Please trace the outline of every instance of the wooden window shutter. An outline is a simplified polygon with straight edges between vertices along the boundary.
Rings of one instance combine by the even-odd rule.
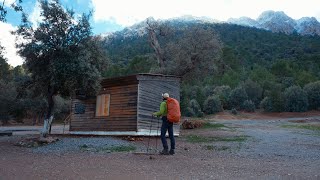
[[[101,94],[103,95],[98,95],[96,101],[96,115],[97,117],[104,116],[109,116],[110,104],[110,94]]]

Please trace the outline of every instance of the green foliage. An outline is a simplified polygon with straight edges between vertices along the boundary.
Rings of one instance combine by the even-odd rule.
[[[276,86],[273,87],[275,88],[271,91],[269,96],[271,100],[272,104],[272,111],[275,112],[281,112],[285,110],[285,103],[284,94],[282,92],[281,88],[280,88]]]
[[[260,108],[265,109],[263,110],[267,112],[271,112],[273,111],[272,102],[271,98],[270,97],[266,97],[261,101],[260,106]]]
[[[228,98],[231,92],[231,88],[229,86],[225,85],[221,86],[219,86],[214,89],[213,93],[219,97],[221,102],[224,109],[227,109],[228,107]]]
[[[256,107],[255,108],[255,103],[253,101],[249,100],[245,100],[243,104],[242,105],[241,109],[242,109],[248,112],[254,112]]]
[[[187,108],[186,116],[193,117],[203,117],[204,115],[204,114],[201,110],[201,108],[198,102],[194,99],[193,99],[189,102],[189,106]]]
[[[304,91],[307,93],[309,105],[309,109],[316,109],[320,108],[320,81],[318,81],[316,82],[307,84],[304,88]]]
[[[117,146],[105,147],[98,151],[103,151],[118,152],[128,152],[136,150],[136,147],[131,145],[119,145]]]
[[[222,105],[219,97],[217,96],[209,96],[205,101],[203,107],[203,111],[207,114],[213,114],[219,112],[223,111],[222,110]]]
[[[211,142],[242,142],[247,140],[247,137],[245,136],[226,137],[210,137],[194,135],[188,135],[187,137],[187,141],[192,143],[196,143]]]
[[[55,99],[55,107],[54,109],[55,119],[57,119],[61,121],[62,121],[67,117],[70,112],[70,107],[71,109],[70,105],[71,101],[65,99],[60,96],[56,96]]]
[[[54,105],[53,96],[59,94],[63,96],[68,96],[73,95],[75,91],[80,90],[86,93],[86,95],[95,95],[100,88],[101,71],[105,68],[107,61],[106,55],[98,38],[91,37],[91,28],[89,22],[90,15],[83,14],[81,17],[75,19],[73,11],[66,11],[61,5],[58,0],[52,1],[40,0],[41,14],[42,21],[36,29],[33,29],[26,16],[23,16],[23,21],[16,32],[24,38],[26,43],[18,43],[19,53],[25,59],[25,63],[29,73],[31,74],[33,85],[38,92],[37,95],[49,97],[47,100],[48,104],[47,119],[51,116]]]
[[[297,86],[294,86],[287,88],[284,93],[285,101],[285,110],[291,112],[303,112],[307,111],[308,107],[308,98],[306,92],[301,89],[301,88]]]
[[[10,66],[7,62],[7,60],[2,56],[1,45],[0,48],[0,79],[7,80],[10,78]]]
[[[272,65],[271,70],[271,72],[275,75],[279,77],[292,77],[294,75],[294,71],[289,62],[285,60],[281,60],[276,62]]]
[[[249,74],[249,78],[253,81],[258,83],[263,89],[268,89],[269,91],[268,83],[271,83],[276,81],[276,77],[268,70],[264,67],[258,65],[254,65],[250,71]]]
[[[228,99],[229,99],[230,108],[231,107],[236,109],[240,109],[240,107],[243,103],[244,101],[248,99],[248,98],[247,94],[245,90],[242,86],[238,86],[238,87],[232,90],[230,94]]]
[[[0,120],[2,120],[6,123],[9,118],[9,114],[13,111],[16,104],[16,97],[17,95],[16,88],[13,82],[7,82],[3,80],[0,79],[0,116]]]
[[[315,76],[311,73],[305,70],[301,70],[303,71],[299,71],[296,76],[296,84],[300,86],[301,87],[302,87],[309,83],[314,82],[317,80],[317,77]]]
[[[231,112],[233,115],[237,115],[238,113],[238,112],[234,107],[233,109],[232,107]]]
[[[222,58],[225,63],[232,69],[236,71],[240,70],[241,66],[241,64],[234,51],[232,48],[227,46],[223,48],[223,54]]]
[[[315,124],[311,124],[307,125],[283,125],[280,127],[287,128],[295,128],[304,129],[316,131],[320,131],[320,127]]]
[[[250,79],[248,79],[248,81],[247,79],[243,85],[244,88],[248,96],[248,99],[252,101],[255,104],[253,105],[258,105],[262,98],[262,94],[263,90],[259,84],[255,82]]]
[[[213,85],[205,85],[203,89],[204,95],[206,97],[212,96],[214,93],[215,86]]]
[[[154,61],[149,58],[150,57],[144,56],[136,56],[130,61],[128,65],[126,65],[119,63],[113,63],[108,67],[106,71],[103,72],[103,77],[108,77],[106,78],[113,77],[122,76],[134,74],[145,73],[149,73],[153,65],[154,67]]]
[[[199,104],[203,105],[204,102],[206,98],[206,96],[205,96],[203,88],[200,86],[192,86],[190,89],[189,94],[191,99],[195,99]]]
[[[216,123],[207,122],[203,124],[201,128],[206,128],[207,129],[209,128],[212,129],[210,128],[215,129],[226,128],[226,126],[224,124]]]
[[[221,78],[220,83],[222,85],[226,85],[231,87],[232,88],[236,87],[241,81],[241,76],[239,76],[239,73],[235,71],[231,70],[227,71]]]

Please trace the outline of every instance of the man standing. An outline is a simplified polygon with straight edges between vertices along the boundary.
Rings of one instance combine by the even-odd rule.
[[[175,154],[175,150],[174,152],[175,146],[175,142],[173,130],[173,123],[168,121],[167,116],[167,98],[169,98],[169,94],[168,93],[164,93],[163,95],[162,93],[163,100],[160,105],[160,111],[153,113],[153,115],[159,117],[161,116],[162,121],[161,132],[161,139],[163,147],[163,149],[160,153],[160,154],[165,155],[171,155]],[[169,152],[168,150],[168,146],[166,138],[166,133],[168,130],[171,146],[171,148]]]

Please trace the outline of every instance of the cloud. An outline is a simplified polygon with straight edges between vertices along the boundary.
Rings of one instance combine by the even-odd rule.
[[[166,19],[186,15],[201,16],[205,16],[220,20],[226,20],[231,17],[237,17],[246,16],[256,19],[263,11],[268,10],[283,11],[293,18],[298,19],[305,16],[314,16],[319,18],[320,6],[320,0],[294,0],[296,1],[288,0],[231,0],[221,0],[217,1],[199,0],[163,0],[159,1],[151,0],[115,0],[111,1],[99,0],[92,0],[92,4],[94,11],[94,22],[112,21],[124,26],[128,26],[143,20],[152,15],[156,19]]]
[[[34,29],[38,27],[38,25],[42,20],[41,15],[40,17],[41,11],[41,7],[39,1],[36,1],[35,5],[32,12],[29,17],[30,22],[31,22]]]
[[[17,0],[5,0],[5,6],[10,7],[11,7],[11,3],[12,4]],[[3,2],[2,0],[1,3]]]
[[[10,32],[16,30],[16,27],[13,27],[11,24],[0,22],[0,35],[1,33],[0,40],[0,44],[4,47],[5,47],[4,53],[4,57],[7,59],[9,64],[13,66],[21,65],[23,63],[23,59],[19,56],[17,54],[17,49],[15,48],[16,36],[11,34]]]

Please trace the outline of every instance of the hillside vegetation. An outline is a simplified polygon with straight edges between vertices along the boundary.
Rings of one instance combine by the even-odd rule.
[[[197,73],[193,73],[192,76],[184,75],[182,83],[181,104],[185,115],[194,116],[201,116],[206,112],[216,112],[228,109],[253,111],[258,108],[262,108],[266,111],[305,111],[308,109],[318,109],[319,106],[310,105],[310,98],[312,96],[319,101],[319,95],[310,95],[320,93],[315,87],[319,87],[320,69],[320,36],[303,36],[296,34],[273,33],[269,31],[236,25],[228,24],[218,24],[204,23],[197,21],[185,21],[173,20],[168,22],[164,22],[171,30],[170,38],[159,36],[159,42],[164,47],[173,42],[177,42],[177,46],[181,46],[178,41],[181,34],[189,28],[198,27],[208,29],[214,32],[221,42],[222,53],[219,60],[207,65],[212,66],[211,71],[201,71]],[[149,40],[147,32],[140,31],[143,23],[135,27],[115,33],[104,41],[104,47],[108,51],[112,64],[104,74],[105,77],[109,77],[136,73],[149,72],[153,72],[157,67],[156,59],[153,50],[149,44]],[[221,101],[216,101],[218,96]],[[314,87],[311,91],[309,87]]]

